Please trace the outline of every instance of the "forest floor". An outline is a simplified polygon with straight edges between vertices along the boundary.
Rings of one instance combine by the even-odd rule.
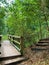
[[[20,64],[17,65],[49,65],[49,52],[47,51],[39,51],[37,52],[33,51],[29,48],[27,48],[26,51],[26,55],[24,55],[30,58],[26,61],[24,62],[23,62]]]

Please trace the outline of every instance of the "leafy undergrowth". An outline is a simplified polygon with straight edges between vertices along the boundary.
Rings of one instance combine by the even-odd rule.
[[[24,62],[23,62],[20,64],[17,65],[49,65],[49,52],[47,51],[40,51],[34,52],[36,51],[31,51],[31,49],[29,47],[27,50],[26,48],[25,56],[30,58],[26,61]]]

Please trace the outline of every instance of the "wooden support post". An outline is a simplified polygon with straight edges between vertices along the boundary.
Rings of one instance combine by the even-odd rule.
[[[0,35],[0,48],[1,46],[2,35]]]
[[[2,39],[2,35],[0,35],[0,42]]]
[[[11,34],[9,37],[10,42],[11,44]]]
[[[8,39],[10,40],[10,35],[8,35]]]
[[[21,51],[20,51],[23,56],[24,54],[24,39],[21,35],[20,42],[20,47]]]
[[[15,45],[14,41],[14,37],[12,37],[13,42]]]

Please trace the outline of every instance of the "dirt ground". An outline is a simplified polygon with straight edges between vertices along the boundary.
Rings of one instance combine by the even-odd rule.
[[[26,57],[30,57],[29,58],[27,61],[23,62],[20,64],[17,65],[49,65],[49,51],[33,51],[29,48],[26,48],[28,49],[24,49],[26,50],[25,55]]]

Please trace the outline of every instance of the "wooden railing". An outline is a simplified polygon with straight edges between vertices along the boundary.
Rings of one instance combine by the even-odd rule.
[[[10,42],[12,42],[13,44],[17,48],[17,50],[21,52],[22,55],[24,53],[24,37],[21,36],[8,35],[8,38],[9,38]],[[40,32],[35,32],[36,33],[30,34],[30,36],[28,35],[28,37],[26,36],[26,40],[28,41],[29,40],[31,39],[31,37],[34,37],[32,38],[33,40],[35,41],[35,43],[38,42],[40,39],[43,39],[40,37]],[[33,38],[39,38],[34,40]],[[32,40],[32,43],[34,43]],[[32,36],[30,37],[30,36]],[[36,41],[37,40],[37,41]],[[30,42],[30,41],[29,41]]]
[[[21,52],[22,56],[24,51],[24,49],[23,51],[24,47],[23,42],[23,38],[24,37],[20,36],[8,35],[8,37],[10,41],[11,43],[12,41],[12,43],[16,48],[17,50]]]

